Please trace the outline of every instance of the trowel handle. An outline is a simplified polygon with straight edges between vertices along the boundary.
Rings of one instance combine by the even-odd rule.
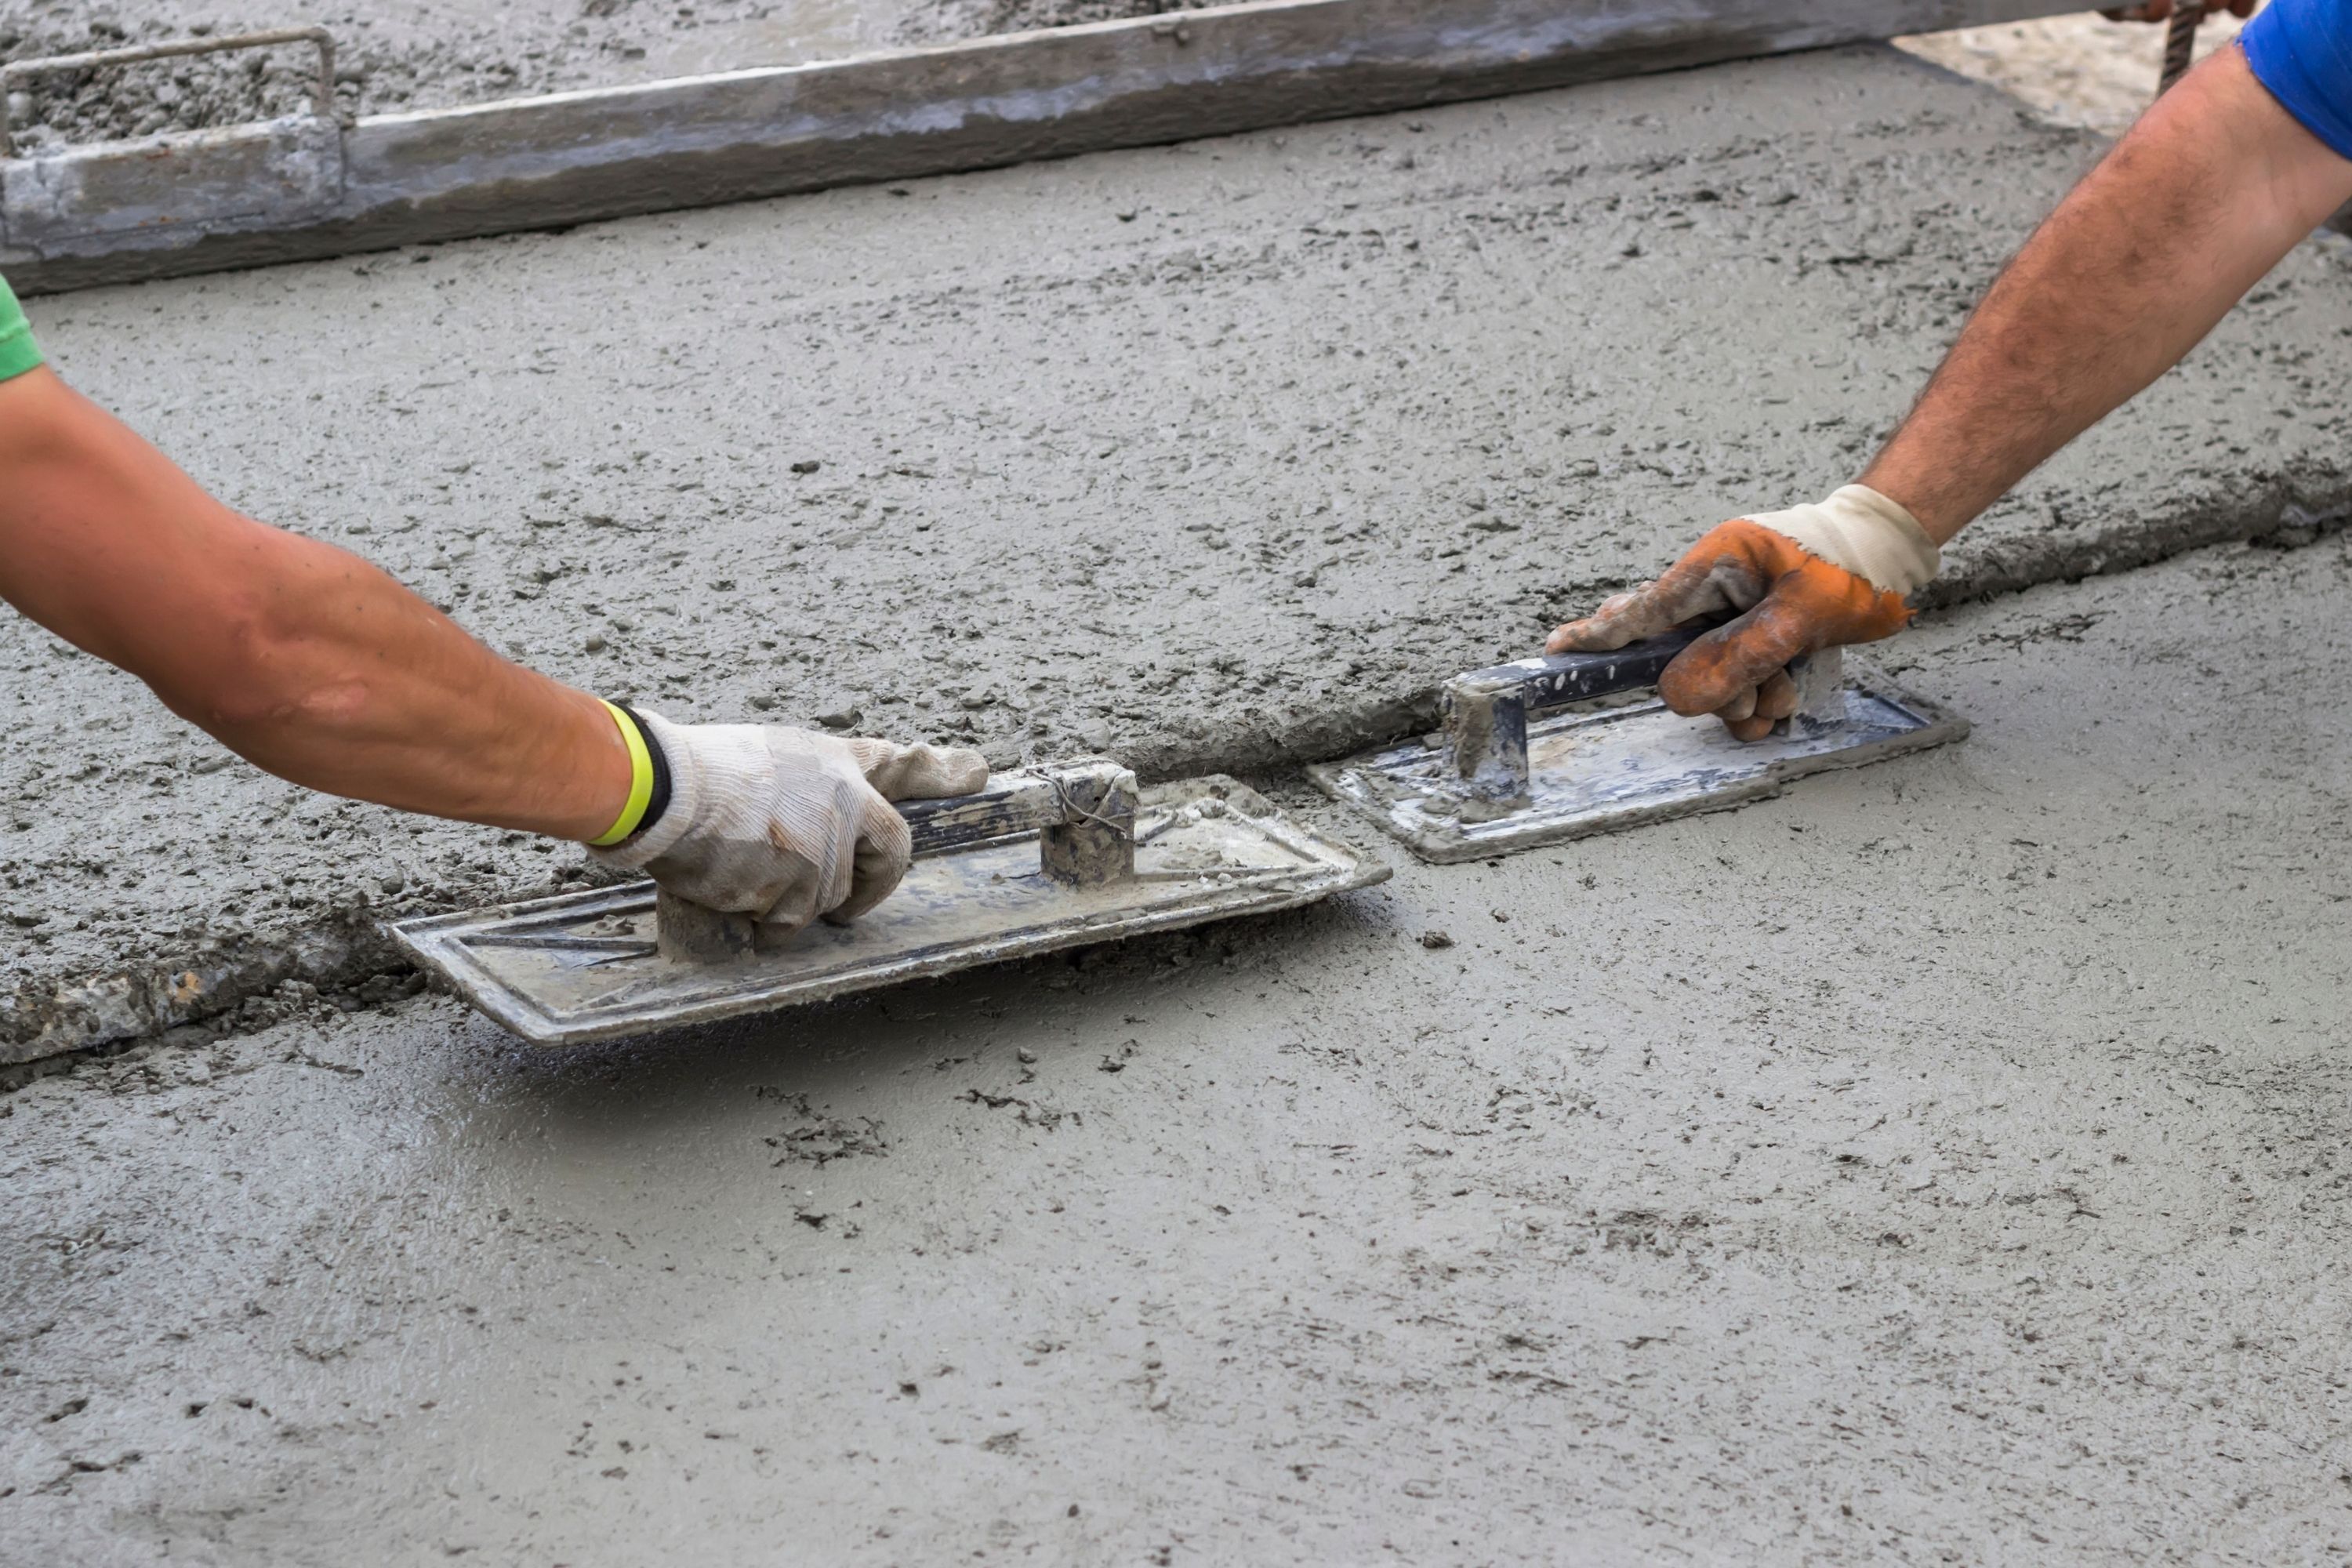
[[[1132,875],[1138,786],[1134,773],[1116,763],[1097,757],[1038,771],[999,774],[979,792],[963,796],[899,803],[898,808],[912,829],[913,853],[918,858],[1034,832],[1040,841],[1040,872],[1049,879],[1073,888],[1099,884]],[[753,955],[758,932],[751,917],[713,910],[663,891],[656,895],[656,943],[661,955],[677,962],[708,963],[733,962]]]
[[[1133,874],[1135,820],[1139,791],[1134,772],[1109,759],[1089,758],[1030,772],[1001,774],[974,795],[948,799],[901,803],[899,809],[913,830],[915,856],[919,857],[1035,832],[1040,842],[1040,871],[1051,881],[1079,888],[1118,879]]]
[[[1487,696],[1514,698],[1529,712],[1623,691],[1654,688],[1668,663],[1701,635],[1700,629],[1675,629],[1612,651],[1553,655],[1529,658],[1458,676],[1446,685],[1449,701],[1457,691],[1470,698]]]
[[[1446,683],[1442,694],[1445,771],[1453,785],[1470,796],[1500,804],[1524,801],[1528,788],[1528,725],[1530,713],[1585,700],[1654,686],[1669,662],[1694,640],[1698,631],[1677,629],[1612,651],[1545,656],[1465,673]]]
[[[981,791],[966,795],[900,802],[897,808],[911,827],[916,857],[933,855],[995,838],[1040,830],[1066,821],[1069,814],[1064,792],[1055,788],[1060,774],[1043,772],[1019,772],[995,774]]]
[[[2188,69],[2193,58],[2196,34],[2207,8],[2196,0],[2177,0],[2169,18],[2157,91],[2158,97],[2170,89]]]
[[[1525,801],[1528,790],[1528,723],[1532,713],[1614,693],[1654,688],[1668,665],[1706,629],[1675,629],[1611,652],[1568,654],[1527,659],[1455,677],[1443,690],[1444,741],[1449,780],[1466,795],[1500,804]],[[1827,721],[1843,712],[1842,651],[1833,646],[1790,660],[1789,668],[1798,686],[1798,713],[1811,721]]]

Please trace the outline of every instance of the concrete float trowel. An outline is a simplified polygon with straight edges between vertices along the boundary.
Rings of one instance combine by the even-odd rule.
[[[1718,722],[1678,717],[1657,700],[1604,706],[1600,700],[1654,687],[1665,666],[1701,632],[1681,629],[1616,650],[1529,658],[1455,677],[1443,690],[1444,730],[1416,742],[1308,769],[1314,783],[1432,862],[1459,862],[1738,805],[1779,795],[1790,780],[1812,773],[1854,767],[1960,739],[1969,731],[1965,721],[1898,688],[1876,672],[1856,669],[1849,680],[1840,649],[1826,649],[1790,667],[1801,688],[1799,711],[1757,742],[1737,742]]]
[[[979,795],[900,805],[913,832],[915,859],[898,890],[871,912],[845,925],[816,924],[770,946],[751,921],[676,900],[647,880],[392,924],[390,933],[421,964],[444,976],[467,1001],[518,1035],[539,1045],[564,1045],[758,1013],[1009,959],[1298,906],[1387,879],[1390,868],[1286,819],[1262,795],[1221,774],[1139,789],[1133,772],[1102,758],[998,776]]]

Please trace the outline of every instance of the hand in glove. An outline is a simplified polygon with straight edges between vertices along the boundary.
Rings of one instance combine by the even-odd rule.
[[[670,794],[666,808],[616,845],[589,849],[603,863],[650,874],[664,889],[710,909],[754,916],[774,938],[799,930],[820,916],[844,921],[871,910],[896,888],[911,859],[911,832],[890,801],[961,795],[984,787],[990,770],[976,751],[835,737],[783,726],[674,724],[653,714],[639,714],[642,732],[666,761]]]
[[[1715,527],[1658,579],[1608,599],[1589,616],[1557,627],[1545,644],[1548,653],[1612,650],[1695,619],[1728,614],[1736,617],[1701,637],[1667,666],[1658,684],[1662,699],[1677,714],[1715,713],[1743,742],[1759,739],[1795,710],[1798,690],[1785,668],[1790,659],[1830,646],[1877,640],[1903,627],[1911,616],[1904,598],[1933,577],[1940,562],[1938,549],[1905,508],[1867,487],[1849,484],[1818,504],[1732,520]]]

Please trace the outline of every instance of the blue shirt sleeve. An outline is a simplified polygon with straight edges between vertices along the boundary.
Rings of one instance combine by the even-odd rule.
[[[2352,0],[2273,0],[2240,33],[2237,40],[2256,78],[2290,113],[2338,154],[2352,159]]]

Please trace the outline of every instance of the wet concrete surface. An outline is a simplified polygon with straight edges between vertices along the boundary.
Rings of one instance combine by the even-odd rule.
[[[1863,48],[964,177],[35,301],[36,323],[61,370],[239,507],[361,550],[452,609],[488,640],[566,679],[686,720],[856,712],[862,730],[978,742],[1000,762],[1108,749],[1159,775],[1325,756],[1413,727],[1443,677],[1528,647],[1553,621],[1655,567],[1721,516],[1820,493],[1850,478],[1916,388],[1979,288],[2099,145],[1891,50]],[[477,904],[576,875],[575,849],[307,796],[224,756],[122,678],[14,618],[0,622],[0,720],[47,741],[0,758],[0,1038],[37,1053],[68,987],[117,968],[173,975],[196,952],[285,955],[348,913]],[[2021,488],[1952,551],[1948,594],[2099,571],[2344,505],[2346,424],[2328,356],[2352,328],[2343,252],[2315,244],[2292,258],[2181,369]]]
[[[0,1482],[15,1553],[56,1563],[374,1561],[1192,1562],[2311,1563],[2352,1551],[2339,1418],[2347,1373],[2346,834],[2352,733],[2340,707],[2352,548],[2334,539],[2297,551],[2233,547],[1944,614],[1887,649],[1912,682],[1974,719],[1962,746],[1804,783],[1781,801],[1481,866],[1421,868],[1321,910],[985,973],[727,1033],[534,1055],[437,997],[88,1063],[0,1100]]]

